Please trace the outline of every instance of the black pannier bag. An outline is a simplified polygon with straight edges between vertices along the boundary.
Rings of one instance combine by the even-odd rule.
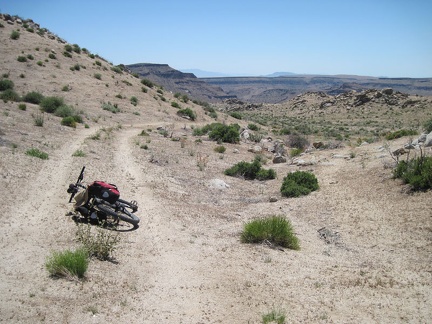
[[[114,184],[110,184],[103,181],[95,181],[91,184],[90,184],[88,188],[90,196],[94,196],[98,198],[102,199],[112,204],[116,202],[120,196],[120,194],[118,188]]]

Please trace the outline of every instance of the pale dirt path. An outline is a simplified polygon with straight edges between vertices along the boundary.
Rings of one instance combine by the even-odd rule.
[[[9,294],[0,293],[0,310],[1,318],[20,321],[25,321],[25,316],[34,317],[34,311],[22,302],[33,295],[40,285],[35,283],[35,278],[47,277],[47,273],[44,267],[45,260],[50,250],[55,250],[64,243],[66,238],[63,234],[61,229],[64,223],[60,209],[65,203],[64,198],[73,159],[72,154],[82,145],[83,141],[92,131],[82,129],[60,147],[38,168],[39,161],[35,161],[34,172],[24,186],[19,189],[20,195],[6,205],[3,211],[4,224],[0,228],[0,247],[2,251],[0,259],[0,272],[2,276],[0,283],[0,290]],[[7,309],[3,309],[7,304]]]

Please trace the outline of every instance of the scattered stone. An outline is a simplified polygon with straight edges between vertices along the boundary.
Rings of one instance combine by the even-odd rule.
[[[278,198],[274,196],[271,196],[269,199],[270,202],[277,202],[278,200]]]
[[[276,155],[273,159],[273,163],[275,164],[284,163],[287,161],[285,157],[281,155]]]
[[[324,227],[318,230],[319,236],[322,239],[328,244],[339,244],[340,238],[340,233],[329,229],[325,227]]]
[[[211,181],[210,179],[210,184],[209,184],[211,188],[223,190],[229,188],[230,186],[222,180],[220,179],[212,179]]]

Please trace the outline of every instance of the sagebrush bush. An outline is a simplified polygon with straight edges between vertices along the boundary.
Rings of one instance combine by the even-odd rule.
[[[40,104],[44,97],[41,93],[34,91],[33,91],[24,95],[23,100],[25,102],[36,104]]]
[[[304,137],[296,134],[292,134],[291,136],[290,134],[286,143],[288,147],[302,149],[302,150],[308,147],[309,145],[309,141]]]
[[[33,156],[31,157],[36,157],[45,160],[47,160],[49,157],[47,153],[39,150],[40,149],[34,148],[32,148],[26,151],[26,155]]]
[[[275,245],[295,250],[300,250],[299,240],[295,235],[291,223],[282,216],[274,216],[266,218],[260,218],[249,222],[244,225],[243,231],[241,234],[241,242],[246,243],[260,243],[267,241]]]
[[[215,152],[220,153],[224,153],[226,150],[226,148],[222,145],[218,146],[217,145],[214,149]]]
[[[83,278],[88,268],[89,261],[88,258],[88,253],[83,247],[74,251],[67,250],[62,252],[52,252],[52,254],[47,260],[45,264],[47,271],[53,276],[76,276],[79,278]]]
[[[153,82],[147,79],[143,79],[142,78],[141,83],[144,85],[150,88],[152,88],[156,85]]]
[[[386,139],[389,140],[397,139],[405,136],[418,135],[418,132],[414,130],[412,130],[402,129],[388,134],[386,135]]]
[[[93,256],[100,260],[107,260],[112,259],[112,254],[117,248],[121,238],[118,233],[98,227],[94,230],[92,230],[92,226],[84,224],[78,226],[76,234],[79,242],[81,242],[88,253],[89,256]]]
[[[15,30],[13,30],[10,36],[11,39],[15,40],[19,39],[20,35],[19,31]]]
[[[316,177],[312,173],[303,171],[295,171],[297,172],[290,173],[285,177],[284,177],[282,185],[280,190],[282,195],[286,197],[298,197],[303,195],[307,195],[311,192],[319,189],[318,181]]]
[[[112,104],[109,102],[107,103],[103,103],[102,105],[102,109],[105,110],[109,111],[115,114],[120,112],[120,109],[119,109],[117,104]]]
[[[226,176],[240,177],[244,178],[248,180],[255,180],[253,179],[262,180],[276,179],[276,172],[272,169],[267,170],[262,168],[259,158],[255,158],[252,163],[242,161],[236,164],[232,167],[225,170],[224,173]]]
[[[53,113],[55,112],[57,108],[64,105],[64,101],[62,97],[48,96],[50,97],[45,97],[41,100],[39,105],[40,105],[42,111],[49,113]]]
[[[0,99],[1,99],[5,102],[10,101],[19,102],[21,99],[18,93],[11,89],[8,89],[0,93]]]
[[[397,165],[393,172],[394,178],[399,178],[407,184],[411,185],[414,191],[424,191],[432,188],[432,157],[422,156],[417,158],[406,161],[400,161]]]
[[[240,135],[239,131],[240,127],[238,124],[224,125],[225,124],[216,123],[212,128],[209,133],[209,138],[216,141],[220,142],[231,143],[238,143],[240,140]]]
[[[13,89],[14,88],[14,84],[12,80],[7,79],[4,79],[0,80],[0,91],[4,91],[9,89]]]
[[[72,128],[76,128],[76,123],[75,119],[71,116],[67,116],[67,117],[62,118],[61,124],[65,126],[72,127]]]
[[[196,115],[194,111],[193,111],[189,108],[184,108],[186,109],[181,109],[177,111],[177,115],[184,117],[184,116],[189,118],[189,119],[194,121],[196,119]]]
[[[428,120],[424,123],[423,127],[424,125],[425,132],[429,133],[432,132],[432,118]]]

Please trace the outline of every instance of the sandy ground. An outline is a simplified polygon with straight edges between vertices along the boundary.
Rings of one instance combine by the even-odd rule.
[[[58,63],[46,62],[43,68],[31,62],[24,66],[15,59],[21,51],[34,53],[36,61],[47,56],[43,48],[53,48],[61,54],[63,45],[25,32],[15,44],[7,36],[13,26],[6,25],[1,31],[2,74],[7,70],[21,93],[35,90],[64,96],[67,102],[85,110],[88,129],[81,125],[74,129],[60,125],[60,118],[46,115],[44,127],[33,126],[33,117],[39,110],[39,106],[28,104],[25,111],[19,110],[16,103],[0,103],[0,193],[2,209],[0,216],[0,322],[12,323],[261,323],[263,315],[276,310],[286,315],[286,323],[429,323],[432,317],[431,262],[432,218],[432,192],[409,194],[403,184],[392,179],[391,170],[384,167],[393,161],[380,142],[358,147],[347,145],[341,149],[311,151],[301,158],[314,163],[303,168],[289,163],[273,164],[270,160],[264,167],[276,169],[277,179],[263,182],[227,177],[222,172],[241,160],[252,161],[254,154],[247,151],[252,143],[226,144],[227,151],[223,154],[214,152],[215,143],[207,140],[198,143],[192,133],[193,123],[180,119],[168,102],[174,97],[167,92],[168,103],[158,100],[156,90],[140,93],[141,85],[130,76],[122,76],[134,85],[130,87],[110,71],[101,70],[102,83],[91,77],[99,69],[83,56],[80,63],[87,66],[86,71],[72,72],[68,69],[72,63],[58,54]],[[72,208],[66,190],[69,183],[74,182],[84,164],[86,168],[85,181],[104,180],[117,184],[123,198],[138,200],[141,221],[138,230],[117,232],[121,240],[114,254],[114,262],[91,260],[85,280],[56,279],[49,276],[44,264],[52,252],[79,247],[75,234],[77,226],[69,214]],[[247,220],[280,214],[291,221],[302,246],[299,251],[273,249],[266,245],[248,245],[240,242],[240,234]],[[293,170],[310,170],[318,177],[320,189],[305,197],[293,199],[282,198],[279,192],[284,175]],[[128,98],[135,93],[141,103],[136,107],[121,101],[122,113],[115,115],[101,110],[101,102],[115,99],[117,93],[122,93]],[[49,153],[49,160],[41,160],[24,154],[32,146]],[[168,127],[179,141],[164,137],[156,129],[160,126]],[[404,138],[390,142],[392,150],[401,147],[408,139]],[[223,180],[228,186],[224,188],[212,187],[213,179]],[[198,123],[204,124],[211,121],[200,109]],[[86,153],[86,157],[73,157],[78,149]],[[59,91],[64,84],[72,86],[69,92]],[[99,140],[91,139],[98,131],[101,135]],[[145,129],[150,136],[137,136]],[[319,233],[331,234],[325,241]],[[277,202],[270,202],[270,197],[277,197]],[[41,50],[33,51],[37,43]]]
[[[265,166],[277,169],[278,179],[262,182],[226,177],[222,171],[237,161],[253,159],[247,144],[229,145],[224,156],[211,150],[216,144],[206,141],[197,145],[192,139],[184,144],[168,139],[153,131],[145,138],[137,136],[144,127],[125,126],[100,143],[87,138],[93,131],[81,129],[53,151],[49,160],[43,161],[2,148],[2,188],[3,206],[1,236],[1,317],[5,322],[124,323],[260,323],[262,315],[275,310],[285,313],[288,322],[376,322],[385,323],[406,322],[427,323],[431,317],[431,193],[406,194],[401,183],[392,179],[390,170],[383,167],[389,155],[378,150],[380,144],[371,144],[363,147],[311,152],[303,157],[317,163],[302,169],[312,170],[319,180],[320,189],[306,197],[290,199],[280,197],[279,190],[282,178],[287,172],[301,168],[287,164]],[[51,251],[76,247],[75,233],[76,225],[67,212],[71,210],[66,191],[67,184],[74,181],[82,165],[87,165],[86,180],[104,179],[118,184],[122,197],[139,200],[140,227],[133,231],[119,233],[121,241],[115,255],[115,263],[92,260],[85,281],[50,278],[43,265]],[[254,218],[283,214],[291,221],[301,242],[301,251],[279,250],[263,245],[240,244],[239,237],[244,222]],[[230,188],[211,188],[211,179],[223,179]],[[317,232],[324,227],[336,235],[327,242]],[[197,167],[197,156],[209,154],[208,161],[204,168]],[[71,157],[78,148],[89,153],[87,157]],[[139,141],[148,143],[149,150],[140,149]],[[355,158],[338,158],[354,152]],[[269,202],[269,196],[279,197],[277,202]],[[179,134],[189,132],[180,127]],[[236,147],[240,153],[232,153]]]

